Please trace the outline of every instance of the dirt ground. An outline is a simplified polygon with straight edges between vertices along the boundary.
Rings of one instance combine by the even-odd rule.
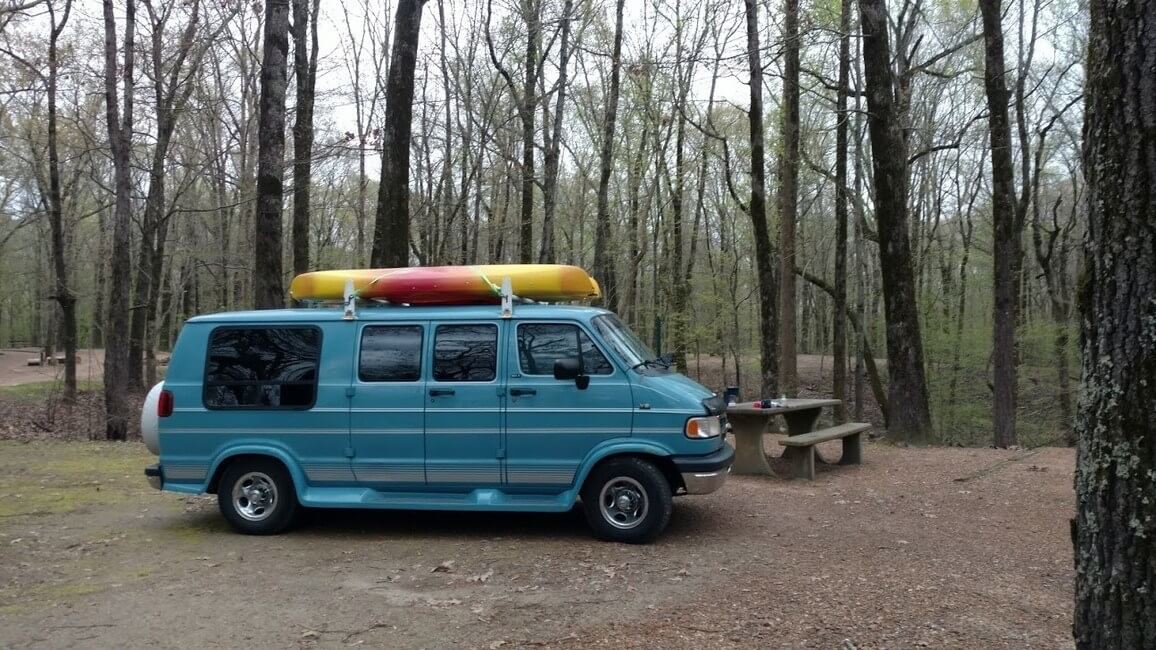
[[[63,365],[28,366],[28,360],[38,358],[38,351],[34,348],[15,348],[0,349],[0,386],[9,386],[37,382],[63,380]],[[78,353],[77,376],[79,381],[100,381],[103,375],[103,363],[104,353],[103,349],[80,349]]]
[[[1072,560],[1067,524],[1072,512],[1073,451],[1066,449],[1027,451],[893,447],[870,443],[862,466],[828,468],[813,482],[735,477],[716,495],[678,498],[670,530],[652,546],[624,546],[592,540],[579,513],[557,515],[500,515],[316,510],[289,534],[263,539],[228,532],[212,498],[188,498],[149,490],[140,471],[151,458],[140,444],[0,441],[0,647],[142,647],[634,648],[940,648],[1070,648]]]

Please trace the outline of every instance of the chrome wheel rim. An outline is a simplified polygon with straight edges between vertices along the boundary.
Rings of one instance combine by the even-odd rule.
[[[618,529],[627,530],[636,527],[642,523],[649,511],[649,501],[646,491],[638,481],[629,477],[617,477],[606,482],[601,491],[599,498],[599,503],[601,514],[606,522]]]
[[[234,510],[245,520],[257,522],[269,518],[276,508],[278,496],[276,485],[268,475],[261,472],[248,472],[240,477],[235,483],[232,493]]]

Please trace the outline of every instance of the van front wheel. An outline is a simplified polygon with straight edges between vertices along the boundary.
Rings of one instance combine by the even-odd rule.
[[[582,497],[586,518],[597,536],[605,540],[629,543],[646,543],[657,537],[668,525],[673,507],[671,488],[663,473],[651,463],[638,458],[625,457],[613,459],[601,464],[594,469],[583,486]]]
[[[288,473],[280,463],[264,458],[233,463],[225,469],[218,487],[218,501],[221,512],[230,525],[240,533],[262,535],[275,534],[283,531],[293,522],[298,506],[294,486]]]

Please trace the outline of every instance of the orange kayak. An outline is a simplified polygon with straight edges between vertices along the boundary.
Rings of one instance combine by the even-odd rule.
[[[383,299],[391,302],[422,305],[500,303],[500,288],[505,277],[510,279],[513,293],[522,298],[552,302],[587,300],[601,296],[597,282],[584,270],[576,266],[548,264],[493,265],[422,267],[318,271],[299,275],[290,284],[290,295],[297,300],[342,300],[347,281],[351,281],[358,296],[364,299]]]

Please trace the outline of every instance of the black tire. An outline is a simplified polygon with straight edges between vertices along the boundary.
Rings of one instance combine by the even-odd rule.
[[[585,482],[582,491],[582,499],[587,520],[595,535],[604,540],[627,543],[647,543],[656,538],[668,525],[673,508],[671,487],[664,475],[654,464],[639,458],[623,457],[608,460],[596,466]],[[618,509],[619,502],[616,493],[624,499],[625,509]],[[638,495],[645,499],[640,503],[637,499]]]
[[[299,507],[293,482],[288,472],[280,462],[270,459],[241,459],[230,464],[224,471],[218,485],[218,503],[223,516],[233,529],[240,533],[256,535],[268,535],[280,533],[289,527],[295,520]],[[254,499],[251,503],[245,496],[235,497],[238,493],[247,490],[264,495],[264,500]]]

